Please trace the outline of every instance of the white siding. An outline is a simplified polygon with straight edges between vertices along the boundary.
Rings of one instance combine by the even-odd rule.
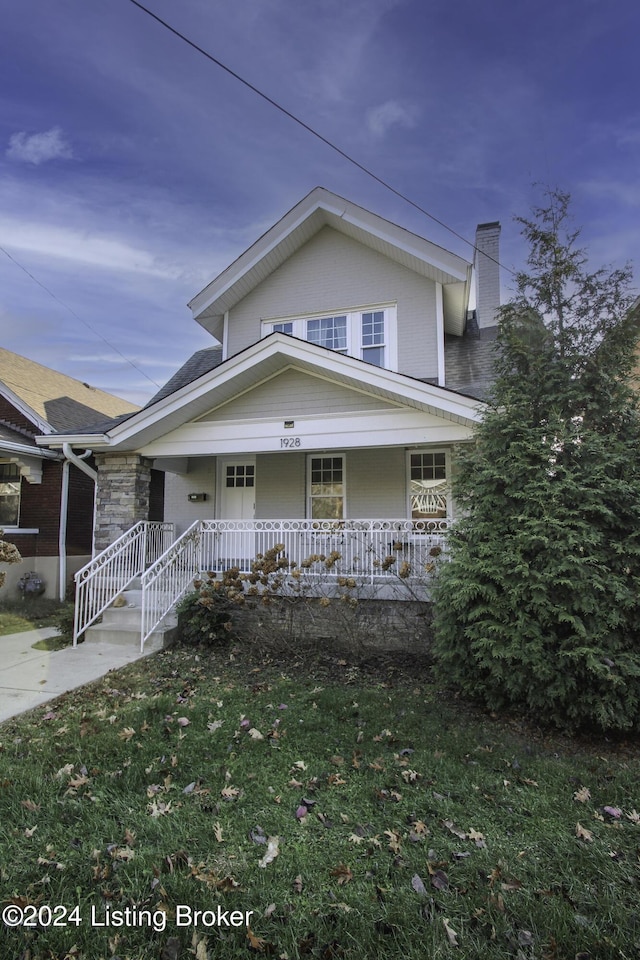
[[[382,518],[405,518],[407,513],[405,450],[402,447],[386,449],[365,449],[349,451],[347,457],[347,516],[352,519],[359,518],[375,519]]]
[[[392,405],[382,400],[291,368],[200,419],[202,421],[218,421],[279,417],[289,419],[300,416],[385,409],[393,409]]]
[[[284,452],[257,457],[256,470],[256,519],[299,519],[305,517],[305,453]]]
[[[234,355],[261,338],[261,320],[344,309],[380,303],[397,302],[399,372],[423,379],[438,378],[435,283],[394,262],[330,228],[325,227],[283,265],[268,277],[229,313],[229,356]]]
[[[215,514],[216,458],[210,458],[190,458],[188,462],[188,472],[184,474],[165,473],[165,499],[164,520],[176,523],[176,534],[180,535],[196,520],[213,518]],[[207,499],[203,502],[188,502],[188,493],[206,493]]]

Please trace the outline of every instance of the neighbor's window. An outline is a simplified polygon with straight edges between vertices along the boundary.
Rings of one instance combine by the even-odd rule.
[[[263,335],[275,332],[282,332],[343,354],[347,354],[377,366],[397,369],[395,338],[395,327],[396,309],[394,305],[372,309],[357,309],[330,315],[311,316],[279,321],[263,321]]]
[[[446,454],[442,452],[420,452],[410,454],[410,506],[412,519],[445,518],[448,514],[448,489],[446,467]]]
[[[21,479],[19,468],[16,464],[6,463],[0,463],[0,528],[19,526]]]
[[[311,456],[308,461],[309,479],[309,502],[310,506],[309,515],[311,519],[319,519],[340,520],[344,518],[345,485],[344,480],[344,456]]]

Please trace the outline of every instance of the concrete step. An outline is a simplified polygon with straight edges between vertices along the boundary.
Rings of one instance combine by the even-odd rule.
[[[85,643],[103,643],[134,648],[140,647],[140,624],[134,629],[117,627],[100,624],[94,624],[85,631]],[[160,650],[169,645],[176,626],[176,621],[168,617],[165,622],[152,633],[145,643],[145,652],[151,650]]]

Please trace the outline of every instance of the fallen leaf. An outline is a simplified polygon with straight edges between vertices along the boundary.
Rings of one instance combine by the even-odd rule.
[[[118,735],[119,738],[127,742],[129,742],[135,734],[135,729],[131,727],[127,727],[122,729]]]
[[[576,836],[586,842],[593,842],[593,833],[584,827],[578,822],[576,826]]]
[[[214,732],[220,728],[223,725],[224,721],[220,720],[216,720],[207,724],[207,728],[210,732]]]
[[[423,881],[418,874],[415,874],[411,881],[411,885],[415,892],[421,895],[427,895],[427,890],[425,886]]]
[[[331,876],[337,877],[339,885],[342,885],[353,880],[353,874],[350,868],[346,864],[341,864],[331,871]]]
[[[27,800],[21,801],[21,805],[31,812],[36,812],[41,809],[41,805],[37,804],[28,798]]]
[[[240,795],[240,790],[237,788],[229,786],[230,787],[224,787],[221,791],[221,796],[226,800],[234,800]]]
[[[270,864],[279,854],[279,836],[272,836],[268,838],[267,845],[267,849],[263,857],[258,862],[259,867],[264,868]]]
[[[445,872],[439,869],[431,871],[430,869],[430,882],[433,887],[438,890],[446,890],[449,886],[448,878]]]
[[[449,923],[448,919],[443,918],[443,923],[447,937],[451,946],[459,946],[457,939],[458,935],[452,928]]]
[[[574,793],[573,798],[574,800],[581,803],[586,803],[591,799],[591,795],[589,790],[586,786],[582,786]]]
[[[295,893],[301,893],[303,889],[303,882],[302,877],[299,873],[293,882],[292,887]]]
[[[264,738],[263,734],[256,728],[251,728],[249,731],[249,735],[252,739],[257,740],[263,740]]]
[[[483,833],[476,831],[472,828],[468,833],[468,839],[474,841],[477,847],[482,848],[486,848],[486,844]]]
[[[178,717],[177,722],[180,727],[185,727],[189,725],[191,721],[186,717]]]
[[[308,813],[308,808],[304,805],[300,805],[297,809],[295,815],[298,820],[303,820]]]
[[[247,936],[249,943],[250,948],[258,952],[265,952],[266,941],[262,938],[256,937],[251,930],[251,928],[247,925]]]
[[[620,819],[622,816],[622,810],[619,808],[611,806],[603,806],[603,812],[613,819]]]
[[[267,844],[267,838],[261,826],[257,826],[249,832],[249,837],[254,843],[261,844]]]
[[[450,832],[456,836],[461,839],[467,839],[467,833],[457,827],[453,821],[448,819],[449,820],[443,820],[442,823]]]
[[[216,839],[217,843],[222,843],[224,838],[223,839],[223,834],[222,827],[218,821],[214,826],[214,832]]]
[[[263,916],[268,919],[272,916],[276,909],[276,903],[272,903],[267,906],[264,912]]]

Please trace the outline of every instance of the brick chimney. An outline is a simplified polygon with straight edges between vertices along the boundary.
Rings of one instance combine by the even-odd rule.
[[[476,313],[479,330],[496,325],[497,321],[497,311],[500,305],[500,274],[499,261],[500,257],[499,242],[501,226],[499,222],[492,222],[478,225],[476,230],[474,263],[476,276]]]

